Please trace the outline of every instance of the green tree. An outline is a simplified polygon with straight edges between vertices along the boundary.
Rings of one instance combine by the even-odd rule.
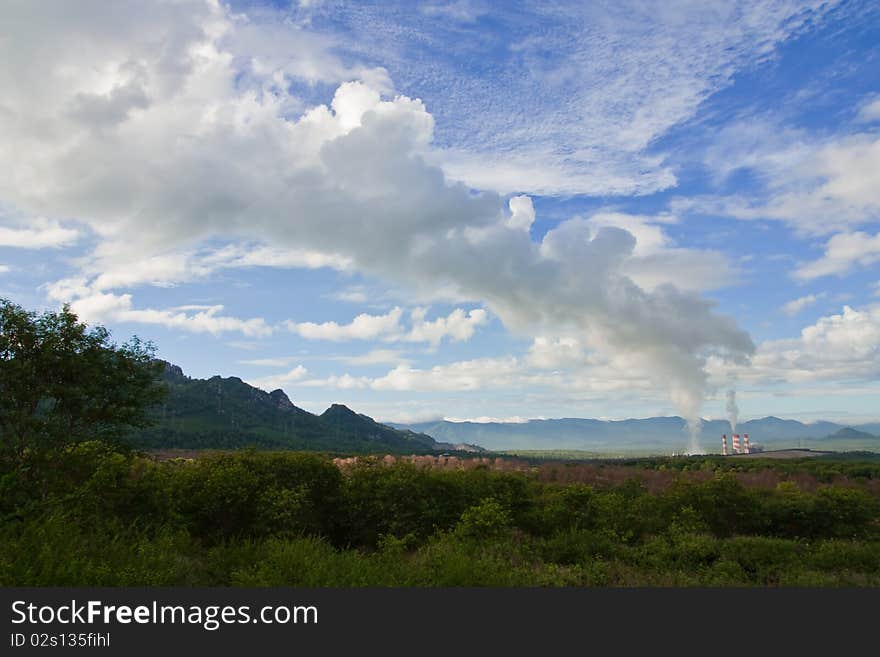
[[[503,535],[512,525],[511,513],[496,500],[491,498],[486,498],[464,511],[456,528],[456,533],[463,537],[481,540],[496,538]]]
[[[48,311],[38,315],[0,298],[0,458],[8,464],[50,459],[72,445],[88,440],[99,440],[109,444],[117,444],[131,428],[147,426],[149,409],[162,398],[165,390],[158,382],[162,364],[153,359],[154,347],[135,337],[120,347],[112,342],[108,330],[101,326],[88,327],[66,306],[59,312]]]

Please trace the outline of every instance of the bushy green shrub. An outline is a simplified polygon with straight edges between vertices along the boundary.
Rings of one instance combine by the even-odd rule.
[[[539,481],[519,473],[494,472],[485,468],[445,471],[368,460],[343,473],[328,458],[313,454],[242,452],[160,461],[114,451],[98,442],[83,442],[65,449],[63,469],[35,480],[9,468],[0,473],[3,519],[0,529],[0,585],[39,585],[468,586],[880,586],[880,509],[868,486],[822,486],[808,493],[789,481],[772,489],[749,489],[728,473],[700,481],[682,479],[661,492],[649,493],[640,481],[597,487]]]
[[[246,453],[215,455],[179,465],[172,481],[176,511],[195,536],[208,542],[246,536],[285,535],[320,535],[332,537],[338,534],[341,512],[341,474],[329,461],[314,455],[285,453],[273,454]]]

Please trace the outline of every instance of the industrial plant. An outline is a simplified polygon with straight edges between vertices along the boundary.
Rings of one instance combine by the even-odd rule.
[[[748,434],[742,434],[742,442],[740,434],[733,433],[732,436],[732,449],[728,449],[728,441],[726,433],[722,435],[722,455],[726,456],[734,454],[749,454],[763,451],[763,448],[756,444],[750,444],[750,442]]]

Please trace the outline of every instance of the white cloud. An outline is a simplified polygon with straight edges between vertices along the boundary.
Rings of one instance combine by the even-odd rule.
[[[535,212],[531,198],[524,195],[519,195],[511,198],[508,203],[509,209],[511,214],[508,223],[511,228],[528,231],[535,219]]]
[[[431,150],[435,121],[421,100],[390,95],[380,72],[345,67],[327,42],[313,43],[299,26],[279,45],[264,37],[279,34],[281,26],[232,16],[222,4],[193,1],[153,7],[134,2],[111,13],[91,4],[76,12],[24,3],[13,6],[18,29],[0,43],[0,85],[4,90],[0,161],[0,198],[23,215],[74,219],[86,224],[99,239],[100,270],[83,263],[79,306],[106,316],[207,332],[235,331],[256,337],[272,333],[265,320],[224,317],[218,308],[198,312],[134,309],[130,296],[97,292],[93,282],[102,275],[107,289],[141,281],[168,284],[231,263],[262,264],[236,255],[216,262],[197,253],[202,245],[243,241],[339,260],[351,269],[420,294],[442,288],[478,302],[517,335],[576,336],[592,349],[632,355],[668,386],[682,413],[695,418],[706,386],[705,361],[711,353],[741,362],[754,348],[747,334],[699,294],[667,285],[640,287],[627,271],[638,258],[639,239],[627,230],[574,219],[562,222],[535,244],[525,230],[510,230],[511,208],[500,195],[451,182],[424,158]],[[519,191],[528,191],[545,164],[562,166],[563,186],[583,191],[649,191],[671,183],[671,173],[642,153],[658,134],[691,115],[702,100],[727,81],[738,63],[766,55],[811,13],[788,5],[737,11],[699,6],[686,22],[680,10],[661,10],[659,26],[643,11],[615,16],[626,27],[604,43],[589,19],[571,23],[588,47],[555,76],[539,69],[540,42],[518,43],[515,56],[536,70],[499,99],[497,119],[514,103],[518,109],[502,132],[479,110],[469,115],[486,126],[488,157],[510,152],[504,140],[519,140],[538,123],[547,128],[510,159],[527,161],[529,178]],[[302,336],[327,339],[403,339],[400,308],[384,316],[361,315],[350,324],[291,323],[290,328]],[[548,118],[522,102],[542,95],[536,81],[566,89],[590,61],[599,75],[576,86],[573,96]],[[460,313],[422,324],[426,339],[469,335],[481,315]],[[329,105],[311,105],[295,94],[294,79],[337,84],[343,80]],[[440,378],[399,367],[382,384],[393,388],[410,380],[443,387]],[[467,388],[476,376],[464,366],[448,371],[455,385]],[[128,276],[118,268],[132,258],[148,262]],[[548,143],[571,145],[569,153],[547,153]],[[698,36],[690,41],[678,33],[685,25]],[[644,49],[619,47],[644,37]],[[656,65],[657,53],[666,51],[664,67]],[[581,126],[570,141],[570,125]]]
[[[446,365],[439,365],[429,369],[418,369],[403,365],[396,367],[383,376],[370,381],[370,386],[377,390],[412,391],[466,391],[482,389],[486,387],[503,387],[509,384],[510,377],[517,374],[520,369],[518,361],[514,358],[501,359],[484,358],[467,361],[462,361]]]
[[[545,419],[543,418],[527,418],[515,415],[515,416],[494,417],[490,416],[465,417],[449,416],[442,418],[446,421],[453,422],[466,422],[483,424],[486,423],[502,423],[523,424],[527,423],[532,419]]]
[[[366,366],[384,364],[393,364],[391,365],[405,364],[409,362],[400,351],[388,349],[374,349],[364,354],[353,356],[340,356],[334,357],[334,359],[351,365],[362,366]]]
[[[739,370],[737,375],[741,381],[761,383],[775,383],[782,382],[798,384],[825,381],[849,382],[874,380],[880,377],[880,305],[872,305],[859,310],[846,305],[840,314],[822,317],[813,324],[804,328],[798,338],[765,341],[759,345],[750,368]]]
[[[880,121],[880,97],[876,97],[864,103],[859,110],[858,117],[859,120],[866,123]]]
[[[292,383],[298,383],[308,374],[308,370],[301,365],[297,366],[284,373],[251,379],[246,381],[251,385],[264,390],[269,391],[277,389],[282,389]]]
[[[326,267],[342,271],[350,268],[350,260],[333,254],[294,248],[288,249],[258,244],[230,244],[219,248],[198,250],[175,250],[152,254],[138,248],[137,243],[110,241],[99,245],[89,257],[82,260],[83,273],[92,278],[89,285],[95,289],[103,291],[122,288],[130,288],[144,284],[163,287],[172,286],[192,280],[206,277],[220,270],[260,267],[316,269]]]
[[[824,292],[819,294],[811,294],[800,297],[787,302],[781,308],[782,312],[790,316],[794,316],[798,314],[808,307],[814,304],[818,301],[826,296]]]
[[[311,11],[323,4],[324,0],[300,1],[300,12],[294,17],[292,12],[275,12],[253,4],[243,13],[236,16],[235,27],[226,36],[229,50],[243,54],[243,76],[251,90],[259,94],[268,93],[282,95],[287,109],[292,112],[304,109],[300,99],[284,95],[292,82],[305,83],[310,86],[318,84],[336,84],[353,80],[362,80],[369,83],[371,87],[389,93],[392,85],[384,68],[360,65],[356,62],[346,62],[336,54],[346,45],[345,40],[335,35],[313,31]]]
[[[87,268],[101,272],[90,283],[90,287],[103,291],[121,288],[129,288],[142,284],[164,287],[171,286],[203,273],[194,269],[188,255],[183,253],[169,253],[158,255],[127,258],[123,261],[119,258],[120,254],[116,252],[113,258],[118,262],[110,263],[100,257],[89,263]],[[106,252],[106,247],[102,245],[101,250]]]
[[[380,403],[360,402],[359,407],[365,413],[378,421],[386,424],[390,423],[411,424],[430,421],[440,421],[444,418],[431,408],[417,408],[414,410],[403,410],[401,402],[396,402],[392,405]]]
[[[847,273],[857,266],[868,266],[880,260],[880,233],[872,235],[859,231],[848,233],[839,233],[831,237],[825,245],[825,253],[818,260],[801,265],[794,272],[795,277],[805,281],[828,275],[841,275]]]
[[[332,375],[324,379],[312,379],[301,382],[301,385],[308,387],[323,387],[348,390],[353,389],[362,389],[370,386],[370,379],[366,377],[355,377],[348,374],[345,374],[340,376]]]
[[[459,25],[448,33],[458,52],[450,58],[450,51],[415,26],[402,35],[400,26],[388,26],[381,15],[358,18],[379,44],[392,29],[397,41],[413,34],[401,48],[400,74],[407,89],[409,67],[415,84],[421,67],[412,65],[412,58],[422,56],[428,62],[436,88],[428,100],[441,116],[458,110],[458,124],[444,129],[444,142],[451,145],[435,156],[449,175],[474,187],[508,193],[613,195],[650,193],[673,186],[677,178],[662,156],[652,154],[649,147],[667,131],[693,117],[704,100],[732,83],[736,73],[772,56],[777,45],[818,22],[835,3],[779,1],[759,3],[593,3],[571,2],[535,3],[512,14],[495,10],[493,16],[513,38],[503,43],[509,53],[500,72],[496,67],[475,70],[469,62],[490,55],[481,48],[498,47],[498,41],[473,38]]]
[[[802,341],[817,353],[827,350],[833,353],[844,353],[856,358],[877,357],[880,353],[880,306],[869,307],[860,312],[848,306],[844,306],[842,314],[820,318],[816,324],[802,330]]]
[[[282,367],[287,366],[300,359],[297,357],[292,356],[290,357],[277,357],[273,358],[251,359],[239,360],[238,363],[248,365],[263,367]]]
[[[12,269],[10,267],[6,265],[0,264],[0,274],[4,273],[8,273]]]
[[[420,9],[425,15],[449,19],[465,23],[473,23],[481,17],[489,13],[489,8],[485,0],[448,0],[445,2],[433,2],[423,5]]]
[[[508,357],[471,359],[422,368],[401,362],[383,375],[373,377],[345,374],[304,381],[300,385],[315,387],[357,389],[402,393],[465,393],[477,391],[504,392],[524,401],[524,396],[542,403],[558,403],[561,397],[570,402],[574,400],[606,398],[612,393],[616,396],[634,394],[645,400],[656,396],[657,374],[637,357],[618,356],[610,359],[595,353],[587,353],[570,339],[546,340],[540,338],[535,341],[526,358]]]
[[[47,295],[51,300],[64,303],[72,302],[75,298],[89,296],[95,292],[89,287],[85,278],[77,277],[62,279],[41,286],[46,290]]]
[[[335,341],[360,340],[382,340],[388,342],[404,341],[411,342],[427,342],[435,346],[444,338],[448,337],[456,341],[465,341],[472,337],[477,327],[487,323],[488,315],[484,309],[474,309],[466,312],[462,309],[455,309],[446,317],[440,317],[429,321],[425,320],[427,313],[427,308],[415,308],[410,312],[411,326],[407,331],[401,322],[404,315],[402,308],[396,307],[383,315],[358,314],[349,324],[340,324],[333,321],[321,323],[288,321],[286,325],[288,329],[304,338]]]
[[[288,321],[286,325],[288,329],[304,338],[335,341],[384,339],[393,341],[399,337],[401,330],[400,321],[403,315],[403,309],[396,307],[384,315],[372,315],[364,313],[357,316],[348,324],[340,324],[334,321],[321,323]]]
[[[215,335],[230,332],[239,332],[248,337],[266,337],[272,334],[273,330],[262,318],[241,319],[219,314],[223,309],[222,305],[212,306],[198,312],[191,313],[178,309],[165,310],[133,308],[131,294],[118,295],[107,293],[93,293],[88,296],[77,298],[71,304],[72,309],[83,321],[99,323],[110,322],[127,322],[157,325],[197,333],[209,333]]]
[[[359,287],[353,287],[335,293],[331,295],[334,299],[345,302],[352,303],[362,304],[367,302],[369,298],[364,290]]]
[[[443,338],[448,337],[455,341],[465,341],[470,339],[478,327],[484,325],[488,322],[488,315],[484,309],[474,309],[466,312],[462,309],[458,308],[454,310],[446,317],[440,317],[426,322],[427,308],[417,308],[411,311],[412,328],[402,339],[411,342],[427,342],[435,346],[439,344]]]
[[[29,249],[59,248],[71,245],[78,239],[79,234],[76,230],[62,227],[58,222],[41,219],[30,222],[27,228],[17,228],[0,226],[0,246]]]
[[[636,237],[632,253],[622,265],[621,271],[643,288],[651,291],[661,285],[670,284],[682,290],[695,291],[706,291],[731,285],[737,279],[738,273],[725,254],[717,250],[684,248],[678,247],[665,231],[663,226],[677,223],[678,219],[671,215],[646,216],[604,211],[589,216],[589,222],[596,230],[605,226],[621,228]]]
[[[534,339],[528,354],[528,361],[532,366],[542,369],[554,369],[569,368],[585,362],[587,358],[584,348],[580,341],[573,337],[551,338],[540,336]]]
[[[351,268],[351,260],[335,254],[302,249],[263,245],[236,245],[227,246],[217,250],[200,255],[197,261],[202,267],[217,268],[238,268],[261,267],[318,269],[326,267],[341,271]]]
[[[775,220],[784,222],[802,235],[826,235],[874,222],[880,217],[880,139],[873,132],[817,138],[802,131],[785,128],[769,122],[751,121],[747,123],[736,123],[723,129],[706,156],[706,164],[722,179],[741,168],[751,170],[763,186],[746,197],[740,196],[681,199],[673,206],[680,210],[691,209],[748,220]]]
[[[255,340],[229,340],[224,343],[236,349],[239,349],[247,351],[255,351],[263,348],[264,346],[262,342]]]

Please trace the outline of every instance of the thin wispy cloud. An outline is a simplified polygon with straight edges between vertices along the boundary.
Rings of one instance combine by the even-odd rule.
[[[784,314],[791,316],[795,316],[807,308],[815,304],[826,296],[823,292],[818,294],[811,294],[796,298],[785,303],[781,309]]]
[[[694,116],[704,99],[732,84],[734,74],[774,55],[774,48],[819,20],[835,3],[782,1],[761,3],[665,3],[662,7],[631,3],[535,3],[507,11],[489,10],[497,29],[487,32],[478,21],[438,21],[393,3],[328,4],[319,27],[350,36],[346,47],[357,55],[387,67],[398,89],[421,96],[437,119],[440,150],[434,159],[451,175],[479,188],[540,194],[643,194],[675,186],[677,177],[661,153],[651,152],[650,145],[668,130]],[[435,12],[466,15],[471,3],[438,3]]]

